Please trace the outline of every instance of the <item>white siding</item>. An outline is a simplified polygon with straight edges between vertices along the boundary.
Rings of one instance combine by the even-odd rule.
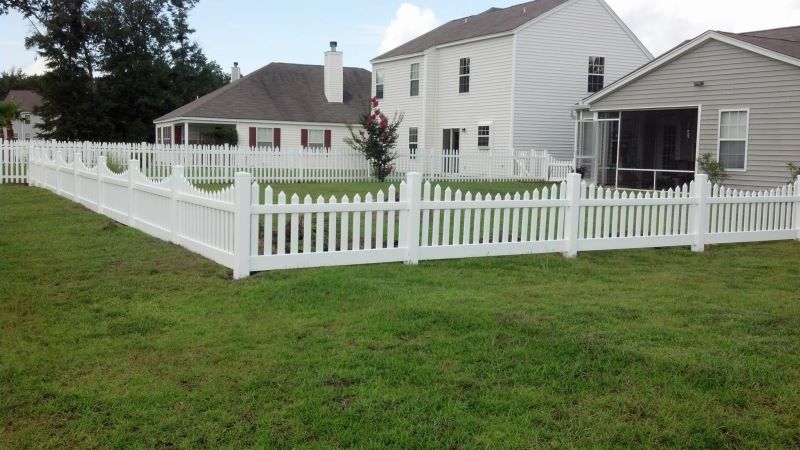
[[[319,129],[323,130],[327,129],[331,129],[331,146],[335,148],[345,148],[348,146],[342,140],[350,135],[345,125],[316,124],[312,123],[284,123],[276,122],[268,123],[260,122],[256,123],[248,122],[238,122],[236,126],[239,141],[239,145],[245,146],[249,145],[249,127],[281,128],[281,148],[297,149],[301,148],[301,129]]]
[[[511,77],[513,36],[505,36],[441,48],[437,50],[436,97],[436,108],[429,143],[437,147],[442,146],[442,128],[463,128],[460,139],[460,149],[462,153],[477,151],[477,130],[479,122],[490,121],[494,123],[492,133],[494,149],[506,151],[510,148],[511,93],[512,89]],[[459,62],[461,58],[470,58],[470,88],[468,93],[459,93]]]
[[[400,127],[397,148],[404,151],[408,145],[408,127],[415,127],[419,128],[420,146],[422,148],[423,124],[423,101],[426,82],[423,78],[425,66],[422,56],[394,61],[375,64],[373,68],[372,95],[375,96],[375,80],[374,71],[379,70],[384,70],[384,98],[379,100],[381,109],[390,119],[396,114],[403,114],[403,121]],[[420,94],[414,97],[410,96],[410,68],[413,63],[420,63]]]
[[[699,140],[699,152],[717,154],[719,109],[750,109],[747,172],[729,172],[729,185],[745,188],[753,188],[782,185],[790,181],[786,163],[800,160],[800,71],[798,67],[721,42],[712,40],[681,56],[593,104],[591,109],[632,109],[689,105],[701,105]],[[705,81],[702,88],[692,86],[694,81]]]
[[[532,148],[549,151],[557,157],[573,158],[574,121],[571,117],[571,108],[580,100],[587,96],[588,60],[590,56],[605,56],[605,82],[606,86],[637,68],[650,60],[650,56],[645,53],[598,0],[581,0],[567,6],[555,13],[519,31],[517,35],[514,116],[514,147],[522,149]]]

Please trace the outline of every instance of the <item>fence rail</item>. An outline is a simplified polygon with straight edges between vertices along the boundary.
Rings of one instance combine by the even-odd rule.
[[[492,196],[451,190],[423,182],[421,173],[409,172],[401,183],[373,196],[299,198],[265,188],[264,201],[260,200],[261,187],[249,173],[237,172],[234,185],[213,193],[191,186],[182,166],[175,166],[167,178],[152,181],[141,172],[138,160],[130,160],[124,173],[110,171],[102,154],[93,168],[87,167],[78,151],[70,162],[58,150],[53,157],[37,148],[31,154],[28,183],[47,188],[110,217],[162,239],[172,241],[233,269],[235,279],[248,276],[252,271],[402,261],[415,265],[419,260],[553,252],[573,258],[580,251],[676,246],[688,246],[701,253],[707,244],[788,239],[800,240],[800,177],[791,185],[762,192],[744,192],[713,185],[701,173],[693,183],[666,191],[631,193],[601,188],[582,182],[579,174],[568,174],[567,180],[529,192]]]
[[[206,146],[98,143],[90,142],[14,141],[0,143],[0,182],[25,183],[28,153],[34,148],[52,158],[60,150],[63,158],[70,163],[78,153],[86,166],[96,166],[99,156],[105,156],[107,162],[114,169],[124,170],[130,160],[136,160],[141,173],[154,180],[169,178],[173,166],[184,166],[184,177],[194,183],[232,183],[236,172],[245,171],[251,173],[256,181],[275,183],[373,181],[370,167],[363,155],[348,148],[306,149],[255,148],[232,146]],[[389,180],[400,182],[408,172],[420,172],[426,180],[502,181],[562,181],[573,168],[573,160],[558,160],[546,151],[528,150],[485,150],[461,153],[453,150],[420,149],[413,151],[398,151]]]

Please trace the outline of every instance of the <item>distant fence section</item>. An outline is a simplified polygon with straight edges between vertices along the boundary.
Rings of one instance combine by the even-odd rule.
[[[373,180],[369,165],[363,155],[348,148],[309,149],[191,146],[187,145],[117,144],[86,142],[14,141],[0,144],[0,182],[25,183],[28,154],[32,147],[52,158],[60,150],[66,162],[71,162],[79,152],[84,165],[95,166],[99,157],[104,155],[111,168],[124,170],[130,160],[136,160],[141,173],[154,180],[165,179],[170,176],[172,166],[183,166],[185,178],[194,183],[232,183],[235,173],[242,171],[251,173],[255,181],[275,183],[302,182],[344,182]],[[420,172],[425,180],[500,181],[561,181],[574,169],[573,161],[556,159],[545,150],[483,150],[463,153],[452,150],[417,149],[398,152],[389,180],[400,181],[410,172]]]
[[[567,174],[567,180],[521,194],[489,195],[446,189],[423,180],[420,173],[411,171],[399,185],[373,195],[312,198],[273,192],[271,187],[262,188],[250,173],[236,172],[233,185],[215,193],[192,187],[185,175],[185,166],[175,165],[168,176],[154,181],[141,173],[139,160],[129,160],[121,174],[108,168],[103,154],[94,166],[86,166],[79,151],[68,161],[60,150],[52,156],[40,148],[32,151],[27,182],[45,188],[156,237],[174,242],[232,269],[235,278],[247,277],[252,271],[402,261],[413,265],[421,260],[557,252],[573,258],[580,251],[678,246],[688,246],[701,253],[707,244],[792,239],[800,239],[800,176],[795,183],[777,189],[755,192],[736,191],[709,183],[702,173],[690,184],[666,191],[633,193],[599,188],[582,182],[579,174]]]

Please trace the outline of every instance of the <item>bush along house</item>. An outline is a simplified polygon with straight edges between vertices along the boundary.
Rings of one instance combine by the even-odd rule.
[[[324,53],[324,65],[272,63],[242,77],[238,63],[234,63],[229,84],[154,120],[157,144],[218,144],[221,136],[235,136],[228,142],[251,147],[319,149],[344,146],[343,139],[348,136],[347,124],[358,123],[362,114],[369,109],[371,75],[368,70],[343,66],[343,53],[337,50],[337,42],[331,42],[329,51]]]

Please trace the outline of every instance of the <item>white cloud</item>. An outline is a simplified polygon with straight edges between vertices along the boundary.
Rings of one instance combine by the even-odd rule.
[[[800,21],[800,0],[767,0],[763,1],[741,0],[679,0],[659,1],[627,0],[606,0],[609,4],[650,50],[653,54],[658,55],[687,39],[692,38],[710,29],[734,32],[741,32],[797,25]]]
[[[41,57],[37,57],[32,63],[28,65],[23,68],[23,72],[29,75],[40,75],[44,73],[48,70],[46,66],[46,59]]]
[[[438,26],[440,23],[432,9],[428,8],[423,8],[410,3],[402,3],[396,12],[395,16],[387,27],[383,30],[383,34],[379,51],[381,53],[388,51]]]

